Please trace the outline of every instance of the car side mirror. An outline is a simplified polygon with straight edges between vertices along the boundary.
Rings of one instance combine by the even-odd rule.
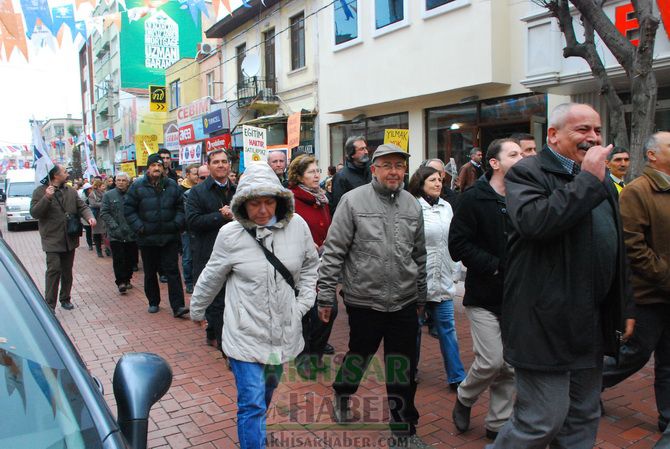
[[[168,363],[160,356],[150,353],[129,353],[122,356],[116,366],[113,378],[113,389],[118,411],[118,423],[122,433],[133,449],[146,449],[147,445],[148,423],[148,418],[151,407],[169,390],[172,380],[172,371]]]

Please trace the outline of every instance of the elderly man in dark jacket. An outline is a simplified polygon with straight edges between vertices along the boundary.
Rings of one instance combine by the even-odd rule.
[[[591,449],[595,441],[600,415],[600,398],[603,353],[616,355],[624,321],[624,310],[630,297],[621,225],[615,191],[606,176],[605,160],[611,148],[601,146],[601,122],[599,114],[588,105],[570,103],[557,106],[550,116],[546,148],[535,157],[526,158],[514,165],[506,176],[507,208],[513,227],[509,241],[502,316],[502,331],[505,360],[515,368],[517,397],[512,417],[498,435],[493,448],[551,448]],[[631,318],[626,324],[625,338],[632,334],[634,322]]]
[[[49,185],[41,185],[34,190],[31,201],[30,213],[33,217],[38,219],[39,230],[43,249],[46,254],[46,261],[45,300],[55,312],[57,295],[63,308],[70,311],[74,306],[71,301],[71,291],[73,278],[72,271],[75,253],[75,249],[79,246],[80,235],[67,235],[67,217],[78,215],[86,220],[92,227],[97,223],[90,209],[78,195],[76,191],[65,184],[68,177],[67,173],[62,166],[56,165],[49,171]],[[60,295],[58,291],[60,283]]]
[[[137,252],[136,235],[127,222],[124,210],[125,199],[130,185],[130,180],[128,174],[121,172],[116,174],[116,187],[103,195],[100,216],[106,224],[112,253],[115,282],[119,292],[123,294],[132,287],[131,281],[135,256]]]
[[[145,175],[132,184],[126,196],[124,209],[127,222],[138,237],[138,245],[141,251],[145,275],[145,291],[149,304],[149,313],[155,313],[159,311],[160,293],[157,274],[161,267],[168,279],[168,291],[170,303],[175,317],[181,317],[188,313],[188,309],[184,306],[184,295],[181,277],[178,267],[178,248],[181,231],[184,227],[184,212],[181,192],[176,182],[164,176],[164,167],[159,154],[155,153],[149,156]]]
[[[191,251],[193,262],[193,278],[195,282],[209,260],[220,228],[234,218],[229,205],[237,188],[229,181],[230,163],[226,151],[222,149],[210,152],[207,157],[210,174],[208,178],[191,189],[186,199],[185,206],[187,226],[190,235]],[[206,342],[211,346],[221,347],[221,339],[223,323],[224,299],[225,286],[207,308],[205,315],[208,326],[206,330]]]

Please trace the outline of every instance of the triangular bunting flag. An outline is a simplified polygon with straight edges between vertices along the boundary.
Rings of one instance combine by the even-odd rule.
[[[44,26],[54,34],[53,24],[48,3],[48,0],[20,0],[23,11],[23,15],[26,22],[26,34],[30,39],[35,29],[38,18]]]

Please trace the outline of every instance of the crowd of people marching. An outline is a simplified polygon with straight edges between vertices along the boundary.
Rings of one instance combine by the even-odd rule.
[[[670,340],[670,240],[663,234],[670,224],[670,132],[651,135],[644,148],[646,167],[638,178],[625,185],[630,158],[628,150],[602,144],[599,114],[587,104],[558,105],[549,117],[546,146],[538,153],[533,135],[519,134],[493,141],[486,150],[474,148],[452,184],[441,159],[425,160],[409,177],[407,152],[392,144],[379,145],[371,155],[364,136],[350,136],[345,145],[345,161],[323,179],[314,156],[295,156],[289,166],[284,152],[270,152],[267,162],[250,165],[238,179],[224,150],[209,152],[206,164],[186,165],[181,179],[173,169],[167,149],[149,156],[145,174],[133,181],[123,172],[111,178],[68,184],[66,171],[58,165],[49,173],[49,183],[34,190],[30,213],[37,218],[47,262],[45,300],[53,308],[71,309],[72,264],[80,238],[77,221],[83,225],[89,250],[113,257],[114,278],[120,295],[128,291],[141,254],[148,313],[158,313],[161,300],[159,282],[166,282],[173,317],[190,319],[205,329],[206,343],[222,350],[233,373],[238,391],[238,434],[241,448],[262,448],[266,445],[265,418],[285,362],[295,359],[302,375],[311,380],[334,349],[328,342],[340,306],[347,309],[349,345],[333,384],[333,419],[343,424],[358,420],[351,404],[367,367],[383,340],[387,396],[393,447],[428,448],[417,434],[420,412],[414,402],[418,379],[422,327],[427,321],[440,346],[448,387],[456,394],[452,418],[458,431],[468,432],[472,407],[487,390],[490,396],[484,426],[492,448],[593,448],[602,409],[599,394],[637,372],[655,353],[655,387],[659,430],[665,433],[656,447],[670,447]],[[466,272],[463,302],[472,337],[474,360],[468,368],[461,361],[454,317],[455,286]],[[189,312],[184,293],[191,294]]]

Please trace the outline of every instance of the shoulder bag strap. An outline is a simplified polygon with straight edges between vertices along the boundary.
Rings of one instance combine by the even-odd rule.
[[[256,229],[247,229],[247,231],[255,241],[256,241],[263,251],[269,263],[279,272],[290,287],[294,290],[296,297],[298,296],[299,292],[296,288],[294,280],[290,272],[280,260],[276,257],[274,253],[268,250],[256,237]]]

